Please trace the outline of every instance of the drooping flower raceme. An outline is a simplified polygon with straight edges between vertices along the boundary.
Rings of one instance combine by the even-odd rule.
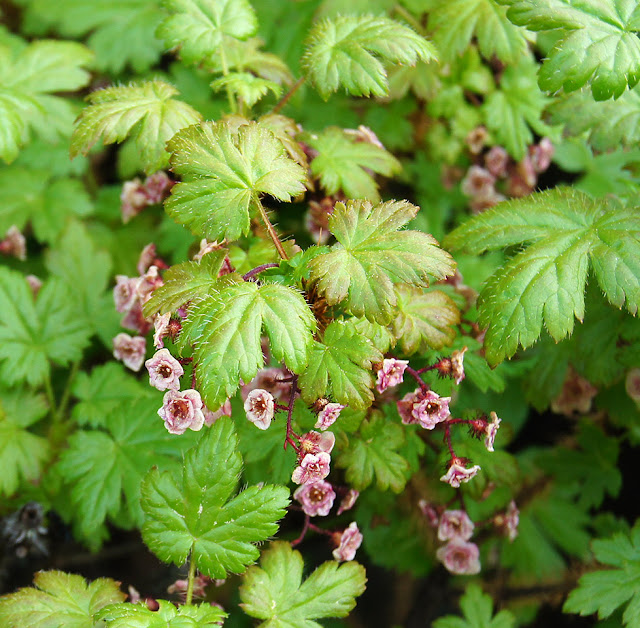
[[[442,541],[447,541],[457,539],[463,541],[469,540],[473,534],[475,526],[467,514],[464,510],[445,510],[439,519],[438,530],[438,539]]]
[[[361,545],[363,538],[356,523],[352,522],[343,532],[333,536],[338,546],[333,551],[333,557],[338,561],[349,561],[354,559],[357,550]]]
[[[383,359],[382,366],[377,373],[377,380],[376,389],[381,393],[388,388],[396,386],[402,383],[404,372],[410,362],[407,360],[399,360],[392,358],[388,359]]]
[[[150,385],[161,391],[172,389],[178,390],[180,386],[179,378],[184,374],[184,370],[182,366],[170,353],[167,349],[161,349],[155,353],[153,357],[144,363],[149,373],[150,381]]]
[[[268,391],[261,389],[255,389],[250,392],[245,400],[244,407],[248,420],[256,425],[259,429],[264,430],[268,429],[274,416],[275,405],[273,395]]]
[[[335,499],[335,493],[331,484],[323,480],[307,483],[301,485],[294,493],[294,498],[300,502],[305,513],[310,516],[327,516],[332,507]]]
[[[146,341],[144,337],[140,336],[132,337],[128,334],[124,333],[119,333],[113,340],[113,354],[115,358],[123,362],[126,367],[134,371],[139,371],[143,364],[146,350]]]
[[[458,488],[461,483],[465,483],[471,480],[481,469],[479,465],[475,465],[469,468],[465,468],[465,460],[454,456],[450,461],[450,465],[445,475],[440,478],[441,481],[448,483],[454,488]]]
[[[203,403],[199,392],[193,389],[189,389],[184,391],[179,391],[171,389],[164,396],[163,401],[163,405],[158,411],[159,416],[164,420],[166,429],[172,434],[183,434],[188,429],[198,431],[204,426]]]
[[[435,556],[441,561],[449,572],[460,575],[473,575],[479,573],[481,568],[479,557],[479,550],[476,544],[458,539],[449,541],[445,546],[438,549]]]

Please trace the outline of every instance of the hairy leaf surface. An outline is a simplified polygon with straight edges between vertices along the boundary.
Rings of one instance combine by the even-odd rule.
[[[183,605],[176,607],[174,603],[164,600],[158,599],[159,609],[151,611],[146,604],[121,603],[108,605],[97,614],[97,618],[107,623],[110,628],[197,628],[218,627],[222,625],[227,615],[221,608],[206,602],[200,605]]]

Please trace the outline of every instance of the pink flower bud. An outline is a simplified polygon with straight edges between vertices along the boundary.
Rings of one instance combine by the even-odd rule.
[[[409,360],[399,360],[393,358],[389,359],[383,359],[382,366],[377,373],[377,382],[376,386],[379,393],[382,393],[385,389],[399,385],[403,382],[403,374],[409,363]]]
[[[144,363],[149,373],[150,379],[150,385],[162,391],[169,389],[179,390],[180,386],[179,378],[184,374],[184,370],[182,366],[170,353],[167,349],[161,349],[155,353],[153,357]]]
[[[472,537],[475,526],[464,510],[445,510],[440,519],[438,527],[438,539],[441,541],[456,540],[466,541]]]
[[[339,515],[346,511],[351,509],[354,505],[359,495],[358,491],[354,489],[349,489],[348,491],[342,499],[337,512],[337,515]]]
[[[161,349],[164,345],[163,339],[169,335],[169,328],[171,316],[170,312],[162,315],[157,315],[154,320],[154,338],[153,336],[154,345],[157,349]]]
[[[481,568],[479,557],[479,550],[476,544],[456,539],[452,540],[436,552],[436,556],[444,565],[449,572],[460,575],[473,575],[479,573]]]
[[[314,427],[323,430],[327,429],[337,420],[342,410],[347,406],[336,403],[327,403],[318,415],[317,421]]]
[[[419,499],[418,506],[422,513],[433,528],[437,528],[439,524],[439,516],[438,511],[433,505],[433,504],[424,499]]]
[[[140,213],[148,205],[147,198],[144,187],[139,179],[136,178],[131,181],[124,182],[120,198],[121,202],[121,211],[123,223],[128,223],[132,218]]]
[[[509,161],[509,156],[506,150],[500,146],[494,146],[489,150],[485,156],[485,165],[488,171],[495,177],[501,178],[506,176],[507,172],[507,168]]]
[[[43,284],[41,279],[35,275],[29,273],[25,278],[32,292],[34,299],[36,298]]]
[[[298,500],[302,505],[303,511],[310,516],[327,516],[332,507],[335,497],[335,493],[330,483],[320,479],[320,481],[306,483],[301,485],[294,493],[294,498]]]
[[[470,468],[466,468],[464,459],[453,457],[450,462],[447,473],[440,478],[441,481],[448,483],[454,488],[458,488],[461,483],[470,481],[481,469],[479,465],[475,465]]]
[[[333,557],[338,561],[349,561],[354,559],[357,550],[361,545],[363,538],[356,523],[352,522],[343,532],[333,536],[337,546],[333,553]]]
[[[519,516],[519,511],[514,500],[511,500],[505,514],[505,525],[510,543],[518,536]]]
[[[156,246],[153,242],[144,247],[140,255],[137,265],[137,270],[140,275],[144,275],[147,271],[153,264],[157,256]]]
[[[210,410],[206,406],[202,408],[205,419],[205,425],[209,427],[214,424],[217,420],[223,416],[232,416],[232,409],[231,404],[228,398],[224,403],[218,410],[214,412]]]
[[[132,278],[122,275],[116,275],[116,285],[113,290],[113,294],[115,306],[117,312],[127,312],[133,307],[135,302],[138,297],[137,289],[140,278]]]
[[[488,422],[485,429],[486,436],[484,440],[485,446],[489,452],[494,452],[494,446],[495,438],[497,434],[501,421],[501,420],[493,410],[490,414],[491,422]]]
[[[26,258],[26,240],[24,236],[16,226],[12,225],[7,231],[4,238],[0,242],[0,253],[6,256],[15,257],[23,262]]]
[[[465,346],[461,351],[454,351],[451,356],[451,373],[450,375],[458,386],[465,377],[464,366],[463,367],[464,358],[464,354],[469,349]]]
[[[158,415],[164,420],[166,429],[172,434],[183,434],[188,428],[194,431],[198,431],[204,426],[204,416],[202,411],[203,403],[199,392],[193,389],[189,389],[184,391],[179,391],[171,389],[164,396],[163,401],[163,405],[158,411]]]
[[[134,371],[139,371],[144,362],[146,347],[146,342],[145,338],[140,336],[132,337],[125,333],[119,333],[113,340],[113,354],[115,358],[122,361],[126,367]]]
[[[268,391],[261,389],[255,389],[250,392],[245,400],[244,407],[248,420],[255,424],[259,429],[264,430],[268,429],[273,418],[274,414],[275,405],[273,396]]]
[[[330,471],[330,463],[331,459],[329,454],[325,452],[320,452],[317,454],[306,454],[299,465],[294,470],[292,474],[292,481],[297,484],[304,484],[317,481],[322,480],[328,476]]]

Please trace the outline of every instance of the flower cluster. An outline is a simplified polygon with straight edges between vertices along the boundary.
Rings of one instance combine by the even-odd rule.
[[[120,196],[122,220],[126,223],[143,211],[145,207],[161,203],[167,195],[174,183],[164,171],[159,171],[145,179],[144,183],[138,178],[125,182]]]
[[[297,484],[304,484],[324,479],[329,475],[331,458],[330,455],[335,443],[335,435],[331,432],[325,432],[321,434],[315,431],[311,431],[303,436],[300,441],[300,447],[298,453],[298,463],[292,474],[292,481]]]
[[[462,575],[474,575],[480,572],[479,550],[476,544],[469,542],[473,534],[475,526],[464,510],[445,510],[441,516],[438,525],[438,540],[448,542],[435,553],[437,557],[451,573]]]

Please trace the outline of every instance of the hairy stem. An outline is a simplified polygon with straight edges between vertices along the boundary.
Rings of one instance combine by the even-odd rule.
[[[196,563],[193,556],[193,550],[190,556],[187,588],[185,604],[189,605],[192,603],[194,584],[196,568]]]
[[[288,102],[295,93],[306,80],[306,75],[303,75],[296,81],[285,95],[281,99],[276,105],[273,109],[271,113],[274,114],[279,113],[282,109]]]
[[[420,376],[419,371],[417,371],[408,366],[407,366],[405,370],[408,373],[416,380],[420,387],[423,391],[427,391],[428,387],[425,383]]]
[[[292,440],[292,436],[297,437],[291,426],[292,424],[292,417],[296,395],[298,390],[297,386],[298,376],[294,375],[291,382],[291,389],[287,411],[287,419],[286,434],[284,448],[286,450],[288,444],[291,444],[298,452],[298,448]]]
[[[272,268],[276,268],[280,265],[276,263],[267,263],[256,267],[247,272],[243,277],[243,281],[248,281],[256,275],[266,270]]]
[[[275,230],[269,219],[263,206],[259,199],[256,199],[256,203],[261,216],[264,223],[278,253],[281,259],[285,260],[289,259]]]
[[[310,516],[305,513],[305,521],[302,530],[300,534],[296,539],[291,542],[291,547],[295,547],[302,542],[305,536],[310,524]]]

